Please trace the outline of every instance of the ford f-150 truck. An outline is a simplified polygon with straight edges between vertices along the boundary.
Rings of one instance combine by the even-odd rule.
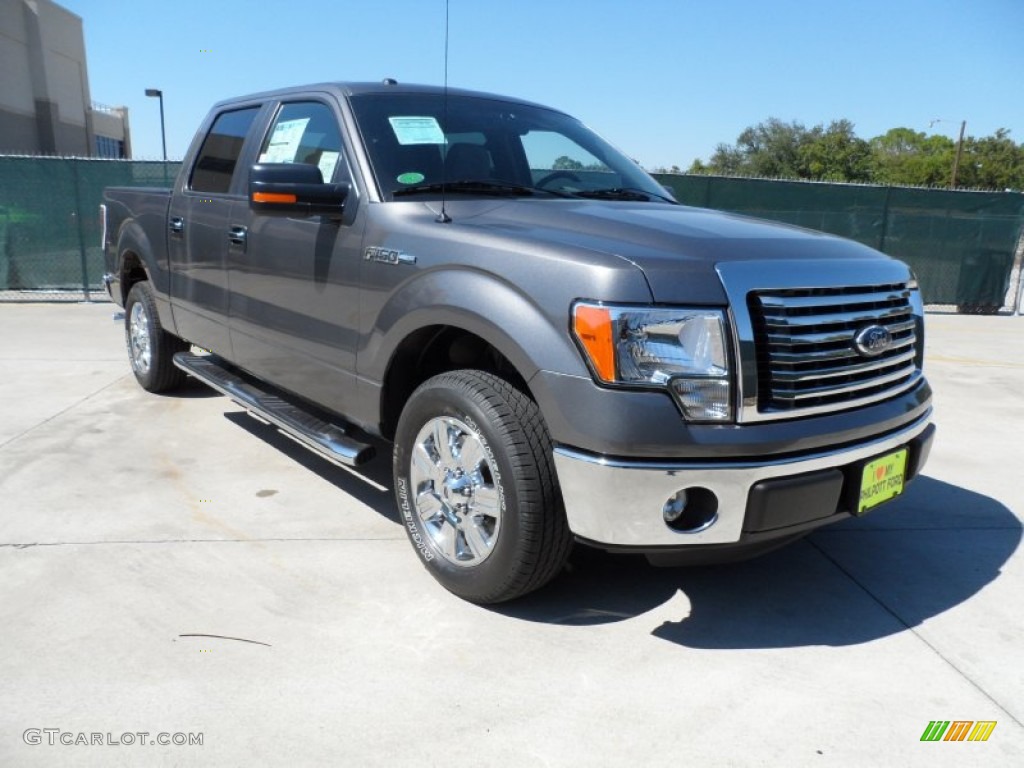
[[[930,389],[923,375],[923,308],[915,277],[904,264],[862,245],[810,231],[683,205],[629,159],[569,115],[532,103],[483,93],[395,83],[328,83],[255,94],[216,104],[196,134],[172,189],[107,189],[103,209],[107,289],[124,311],[130,365],[140,385],[151,392],[171,391],[190,374],[331,461],[354,466],[371,459],[374,442],[393,445],[394,492],[401,522],[424,565],[445,588],[470,601],[489,603],[516,598],[546,583],[562,570],[574,541],[605,549],[640,552],[657,564],[745,557],[797,538],[816,527],[863,514],[901,494],[925,463],[934,433]]]

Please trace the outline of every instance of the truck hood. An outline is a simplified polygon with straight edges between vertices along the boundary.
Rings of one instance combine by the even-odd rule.
[[[494,200],[488,201],[450,201],[447,209],[456,224],[550,246],[580,247],[629,260],[643,272],[656,302],[723,303],[727,300],[714,266],[721,262],[770,260],[889,259],[883,254],[859,243],[792,226],[706,209],[655,203],[578,200]]]

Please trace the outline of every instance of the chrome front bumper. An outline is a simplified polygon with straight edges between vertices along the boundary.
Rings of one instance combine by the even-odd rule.
[[[647,462],[615,459],[583,453],[564,446],[555,447],[554,458],[570,528],[577,537],[596,543],[620,547],[675,547],[739,542],[743,533],[749,492],[760,481],[785,478],[826,469],[841,469],[908,444],[928,430],[931,410],[927,414],[903,429],[878,439],[835,451],[784,459],[695,463]],[[695,487],[710,489],[718,498],[718,515],[714,523],[694,532],[681,532],[669,527],[663,517],[664,505],[677,491]],[[922,455],[918,470],[926,457]]]

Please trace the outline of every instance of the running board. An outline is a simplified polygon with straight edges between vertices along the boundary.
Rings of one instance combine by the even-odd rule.
[[[217,362],[219,358],[179,352],[174,355],[173,360],[175,366],[225,395],[259,421],[273,425],[283,434],[331,462],[345,466],[359,466],[373,458],[375,451],[374,447],[354,439],[340,425],[328,422],[314,415],[270,392],[264,390]]]

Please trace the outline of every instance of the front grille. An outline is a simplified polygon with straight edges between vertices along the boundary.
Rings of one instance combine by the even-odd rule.
[[[757,357],[758,411],[788,412],[823,406],[843,407],[903,390],[919,375],[917,323],[910,300],[910,291],[904,283],[836,288],[785,289],[750,292],[748,299]],[[885,327],[891,335],[891,345],[881,354],[870,358],[858,351],[853,339],[862,329],[877,325]]]

